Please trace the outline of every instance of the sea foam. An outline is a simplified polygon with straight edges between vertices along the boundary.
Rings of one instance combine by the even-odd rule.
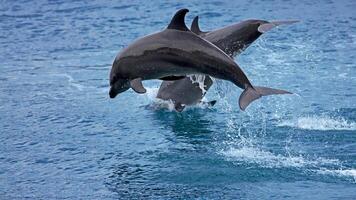
[[[281,122],[278,126],[286,126],[291,127],[308,130],[319,130],[323,131],[332,130],[356,130],[356,123],[342,118],[334,118],[327,116],[308,116],[306,117],[300,117],[295,120],[290,120]]]
[[[242,147],[240,148],[231,148],[225,151],[220,152],[229,159],[228,160],[241,162],[245,162],[255,164],[265,168],[273,168],[292,167],[296,168],[309,167],[317,167],[325,165],[338,165],[340,161],[336,159],[327,159],[323,158],[309,159],[306,158],[301,155],[296,156],[288,155],[277,154],[254,147]]]
[[[347,177],[353,178],[354,182],[356,182],[356,169],[333,169],[335,170],[327,169],[321,169],[317,171],[319,174],[328,175],[336,176],[340,177],[344,177],[349,178]]]

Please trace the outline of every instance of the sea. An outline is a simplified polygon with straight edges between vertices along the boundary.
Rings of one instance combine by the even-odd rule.
[[[356,199],[356,0],[214,0],[208,1],[186,0],[178,1],[114,0],[0,0],[0,199],[225,199]],[[301,20],[295,24],[280,26],[264,34],[235,59],[254,85],[284,89],[294,93],[290,95],[279,95],[264,97],[254,102],[244,111],[239,110],[238,99],[242,90],[227,81],[216,79],[204,100],[218,100],[213,108],[201,105],[191,106],[180,113],[175,111],[171,105],[163,103],[155,98],[161,81],[157,80],[144,81],[144,85],[148,90],[146,94],[138,94],[130,89],[113,99],[109,99],[109,75],[112,64],[117,54],[137,38],[165,29],[176,11],[182,8],[189,8],[185,23],[189,27],[194,16],[200,16],[200,26],[203,31],[210,31],[248,19],[279,20]]]

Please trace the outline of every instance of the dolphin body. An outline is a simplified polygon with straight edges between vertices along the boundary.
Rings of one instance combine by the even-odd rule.
[[[174,80],[180,79],[187,75],[196,74],[209,75],[216,78],[230,81],[244,90],[239,99],[239,107],[243,110],[254,100],[266,94],[273,94],[290,93],[286,91],[262,87],[254,87],[240,68],[228,55],[213,44],[203,39],[188,29],[185,24],[184,19],[188,9],[181,9],[175,14],[167,28],[160,32],[146,36],[135,41],[119,53],[116,57],[113,63],[110,74],[110,89],[109,94],[110,98],[114,98],[118,94],[131,88],[138,93],[145,93],[146,89],[143,86],[142,81],[151,79]]]
[[[257,39],[264,33],[279,25],[288,24],[299,22],[295,20],[275,21],[270,22],[263,20],[255,20],[257,19],[247,20],[212,31],[208,32],[203,32],[199,27],[198,20],[198,16],[196,16],[193,21],[191,27],[191,31],[208,41],[214,44],[232,58],[238,55]],[[200,75],[194,75],[175,81],[163,81],[157,94],[157,98],[165,100],[172,100],[177,111],[182,111],[186,105],[193,105],[201,102],[202,99],[207,91],[213,83],[212,79],[208,76]],[[213,101],[209,102],[202,102],[209,105],[214,105],[217,101]]]

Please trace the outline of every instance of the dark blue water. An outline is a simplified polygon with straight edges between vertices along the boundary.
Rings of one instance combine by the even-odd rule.
[[[356,4],[354,0],[314,1],[219,1],[202,2],[198,1],[162,2],[152,1],[16,1],[4,0],[0,5],[0,199],[115,199],[119,198],[190,199],[356,199]],[[196,106],[179,113],[160,107],[154,97],[160,81],[145,81],[144,85],[149,89],[147,94],[139,95],[130,90],[112,100],[108,96],[108,76],[112,61],[120,50],[138,37],[164,29],[175,11],[183,7],[191,9],[186,19],[189,25],[194,16],[199,15],[202,29],[210,30],[249,18],[272,20],[281,19],[300,19],[300,23],[280,27],[265,34],[242,54],[236,60],[254,84],[289,90],[297,94],[263,98],[255,102],[244,112],[239,110],[237,103],[241,90],[226,81],[217,81],[207,95],[207,100],[219,100],[212,110]]]

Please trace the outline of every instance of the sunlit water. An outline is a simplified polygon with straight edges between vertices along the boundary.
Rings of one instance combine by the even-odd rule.
[[[326,199],[333,198],[356,199],[356,32],[355,1],[213,1],[209,2],[187,1],[160,3],[156,1],[8,1],[0,2],[0,195],[0,199],[32,198],[39,199],[67,198],[72,199],[162,198],[241,199]],[[187,18],[188,25],[195,15],[199,15],[202,29],[209,30],[250,18],[273,20],[278,19],[300,19],[300,23],[280,27],[265,34],[236,59],[254,85],[268,86],[293,91],[295,95],[274,96],[263,98],[255,102],[244,112],[239,110],[237,103],[241,90],[229,83],[217,80],[208,93],[206,99],[219,101],[212,109],[199,106],[186,109],[183,113],[172,112],[172,106],[164,106],[154,98],[160,81],[144,81],[149,93],[141,96],[130,90],[111,100],[108,96],[108,76],[111,64],[117,53],[136,38],[165,28],[174,12],[183,6],[190,9]]]

